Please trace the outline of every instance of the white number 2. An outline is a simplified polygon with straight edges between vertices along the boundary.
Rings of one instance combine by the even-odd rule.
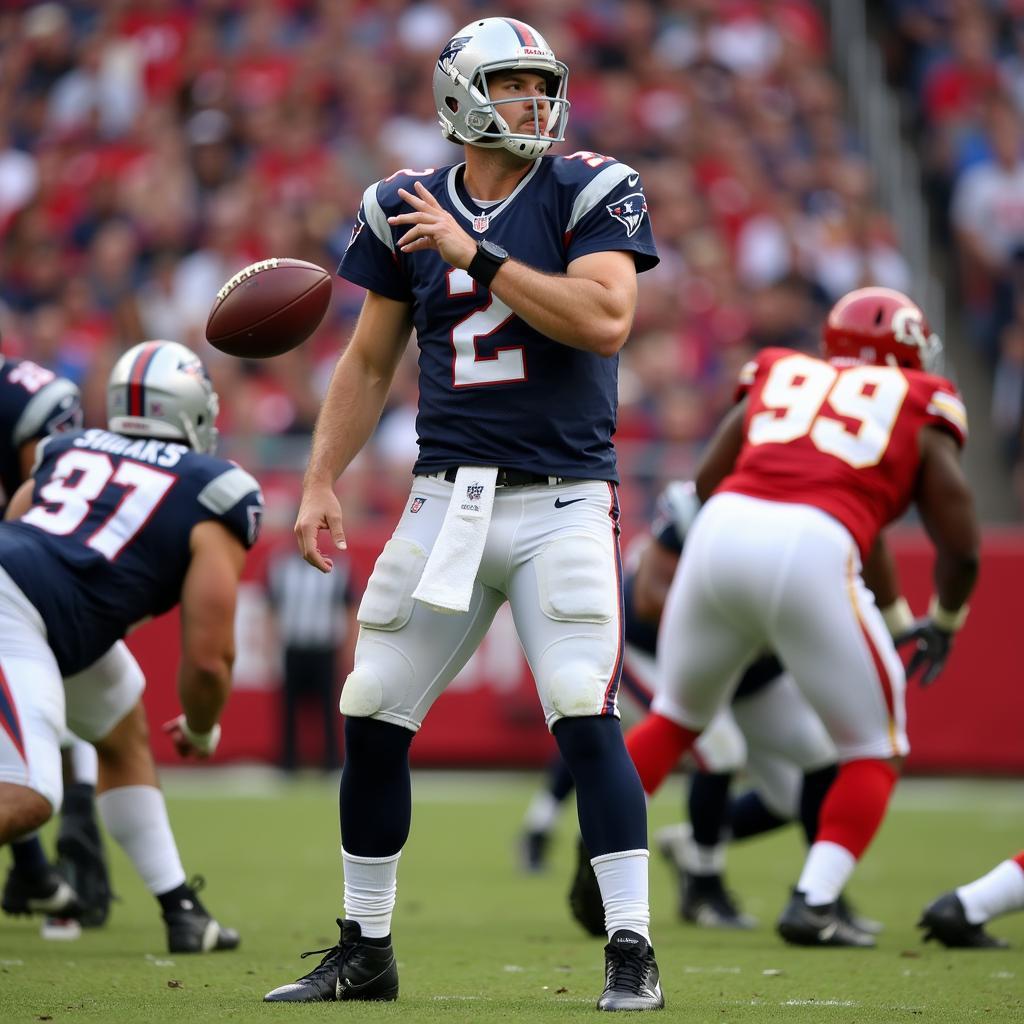
[[[476,345],[477,339],[492,335],[515,315],[511,309],[492,293],[489,302],[452,327],[451,340],[453,351],[453,385],[457,388],[526,381],[525,355],[524,346],[512,346],[496,349],[492,356],[479,356]],[[477,284],[463,269],[452,269],[448,275],[449,296],[470,294],[476,290]]]
[[[904,375],[892,367],[858,366],[840,372],[826,363],[801,355],[793,355],[781,359],[772,366],[761,394],[766,410],[752,416],[747,437],[751,444],[786,443],[807,435],[819,451],[835,456],[857,469],[876,465],[884,455],[909,386]],[[833,413],[859,422],[855,430],[845,422],[821,411],[826,402]]]
[[[23,516],[22,520],[53,534],[63,536],[72,533],[86,519],[94,502],[110,482],[126,490],[112,513],[88,539],[86,544],[112,561],[147,522],[176,480],[173,474],[128,461],[121,462],[116,471],[109,457],[102,453],[72,450],[60,456],[56,463],[53,478],[40,489],[39,496],[47,507],[36,505]]]

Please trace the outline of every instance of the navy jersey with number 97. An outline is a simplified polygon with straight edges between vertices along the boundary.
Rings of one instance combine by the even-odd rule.
[[[428,171],[403,170],[366,189],[351,240],[337,273],[384,297],[411,303],[419,348],[418,474],[466,464],[494,465],[546,475],[617,480],[612,434],[617,410],[617,357],[606,358],[550,340],[518,317],[500,299],[432,250],[403,254],[395,244],[408,227],[388,225],[387,218],[411,210],[397,192],[421,182],[471,237],[500,244],[512,257],[542,272],[562,275],[573,260],[599,251],[631,252],[639,272],[658,263],[640,176],[633,168],[592,152],[537,159],[509,198],[493,204],[476,203],[463,184],[464,164]]]
[[[193,526],[208,519],[219,522],[249,548],[257,538],[263,503],[257,480],[235,464],[173,442],[134,438],[93,428],[55,436],[43,441],[34,478],[33,505],[20,519],[0,524],[0,564],[41,614],[46,627],[48,642],[65,677],[88,667],[136,623],[172,609],[178,602],[191,557],[190,539]]]

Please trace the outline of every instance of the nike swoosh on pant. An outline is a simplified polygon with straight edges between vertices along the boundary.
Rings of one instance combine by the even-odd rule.
[[[585,498],[576,498],[567,500],[555,499],[554,504],[555,508],[562,508],[575,503],[586,500]]]

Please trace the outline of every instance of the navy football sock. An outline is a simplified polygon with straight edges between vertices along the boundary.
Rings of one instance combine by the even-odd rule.
[[[345,760],[341,778],[339,804],[342,841],[346,852],[356,857],[389,857],[401,851],[408,837],[411,823],[411,781],[409,765],[409,748],[415,733],[403,727],[366,718],[348,717],[345,721]]]
[[[25,876],[38,881],[45,877],[50,865],[44,849],[37,834],[26,838],[13,841],[10,844],[14,866]]]
[[[781,818],[767,807],[757,792],[748,791],[731,802],[728,811],[729,829],[733,839],[742,839],[761,834],[788,824],[787,819]]]
[[[804,773],[800,802],[800,820],[809,846],[814,843],[818,832],[820,811],[829,790],[838,773],[838,766],[833,764],[821,769]]]
[[[626,750],[618,720],[608,715],[561,719],[554,727],[553,733],[576,784],[578,813],[582,836],[591,858],[614,852],[647,848],[646,802],[636,770]]]
[[[697,845],[705,847],[715,847],[724,839],[723,833],[727,820],[729,798],[729,790],[732,779],[732,773],[719,773],[697,772],[692,776],[688,798],[688,812],[693,838]]]

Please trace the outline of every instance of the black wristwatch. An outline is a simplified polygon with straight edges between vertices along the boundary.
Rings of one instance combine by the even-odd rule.
[[[489,288],[493,279],[500,268],[510,257],[509,253],[502,247],[487,240],[482,240],[477,243],[477,252],[467,268],[468,275],[486,288]]]

